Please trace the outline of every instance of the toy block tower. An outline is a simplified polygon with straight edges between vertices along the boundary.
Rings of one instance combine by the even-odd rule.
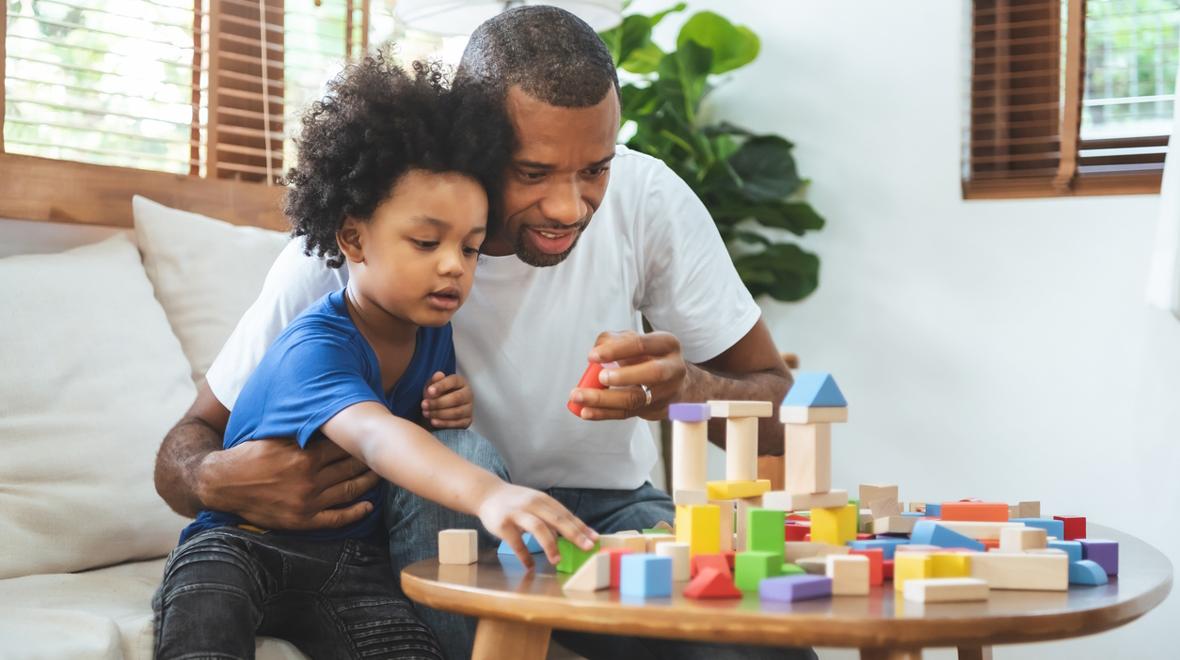
[[[722,513],[721,536],[721,551],[735,550],[742,551],[747,549],[747,528],[748,511],[762,506],[762,495],[770,489],[770,481],[757,479],[758,424],[760,418],[773,416],[773,406],[769,401],[709,401],[711,417],[726,418],[726,469],[725,480],[707,482],[707,495],[710,503],[719,507]]]
[[[708,404],[696,403],[677,403],[669,406],[668,412],[669,418],[672,422],[672,478],[671,491],[676,505],[701,504],[705,502],[706,481],[707,427],[710,416],[710,408]]]
[[[780,407],[780,419],[785,425],[785,460],[784,491],[778,491],[764,495],[764,506],[790,511],[809,509],[842,510],[848,503],[847,491],[831,489],[831,424],[845,422],[847,418],[847,402],[830,374],[814,372],[797,373],[795,382]],[[815,536],[815,520],[813,520],[813,539],[839,544],[844,541],[818,539]],[[856,513],[852,527],[852,536],[856,534]],[[845,530],[839,533],[840,538],[847,534]]]

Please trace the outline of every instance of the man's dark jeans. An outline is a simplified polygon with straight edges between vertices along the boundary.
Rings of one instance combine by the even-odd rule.
[[[162,659],[234,659],[254,657],[256,634],[286,639],[311,658],[418,658],[436,660],[442,658],[437,640],[401,594],[384,546],[358,540],[329,541],[256,533],[230,526],[200,533],[175,550],[168,559],[162,584],[152,601],[156,616],[156,657]]]

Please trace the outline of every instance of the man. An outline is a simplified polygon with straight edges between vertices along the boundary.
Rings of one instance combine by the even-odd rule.
[[[502,215],[501,231],[486,241],[470,298],[454,319],[458,366],[475,391],[475,432],[439,431],[439,438],[470,461],[509,476],[514,482],[543,489],[600,533],[648,527],[675,515],[671,499],[646,481],[657,457],[649,428],[637,418],[659,419],[671,402],[716,399],[781,400],[792,382],[758,309],[738,277],[709,214],[688,186],[659,161],[614,145],[620,117],[617,77],[608,50],[588,25],[561,9],[533,6],[509,10],[482,24],[473,35],[456,73],[456,85],[483,84],[503,99],[519,141],[498,206]],[[347,524],[368,512],[367,504],[335,509],[375,484],[376,477],[328,443],[303,451],[284,438],[220,450],[227,412],[264,350],[287,323],[320,295],[345,285],[340,273],[305,255],[296,240],[277,258],[260,295],[224,347],[190,411],[166,437],[157,460],[156,488],[176,511],[190,516],[201,507],[232,512],[265,529],[309,529]],[[394,487],[385,510],[394,570],[435,553],[438,529],[479,525]],[[570,634],[557,639],[590,657],[813,657],[810,651],[793,652]],[[470,652],[471,631],[460,618],[424,609],[423,616],[455,657]],[[569,389],[587,365],[586,360],[620,364],[602,371],[607,389]],[[762,450],[781,452],[783,427],[768,418],[759,430]],[[585,406],[579,420],[565,408],[570,399]],[[425,408],[424,415],[438,428],[447,424]],[[642,335],[641,314],[657,331]]]

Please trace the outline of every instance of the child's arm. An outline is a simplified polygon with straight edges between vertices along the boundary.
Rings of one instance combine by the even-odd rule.
[[[478,516],[488,530],[508,543],[527,567],[533,564],[520,536],[523,531],[531,532],[543,547],[550,561],[556,564],[559,558],[553,529],[586,551],[590,549],[598,535],[555,500],[542,492],[506,483],[495,475],[472,464],[457,455],[418,425],[393,415],[383,405],[369,401],[350,406],[335,415],[320,428],[325,436],[365,463],[384,478],[421,496],[457,511]]]

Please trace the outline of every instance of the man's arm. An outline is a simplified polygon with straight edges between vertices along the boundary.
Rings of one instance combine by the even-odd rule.
[[[618,419],[638,415],[650,419],[663,419],[669,403],[714,400],[758,400],[780,403],[794,382],[776,347],[765,322],[759,319],[747,334],[718,356],[698,365],[684,362],[678,338],[667,332],[640,333],[602,333],[590,355],[591,360],[599,362],[619,362],[621,366],[603,370],[600,380],[612,390],[575,389],[572,399],[584,403],[583,419]],[[783,428],[776,415],[759,421],[759,454],[783,454]],[[723,420],[710,422],[710,437],[717,445],[724,446]],[[645,394],[639,385],[646,385],[652,392],[652,404],[645,405]]]
[[[157,456],[155,470],[156,491],[180,515],[192,517],[202,508],[234,513],[254,524],[267,529],[314,529],[340,527],[362,519],[372,508],[367,501],[341,509],[336,507],[352,501],[377,484],[380,478],[334,443],[316,443],[304,451],[291,439],[258,440],[242,443],[228,450],[221,449],[229,412],[213,394],[207,384],[202,384],[195,401],[186,414],[166,435]]]

